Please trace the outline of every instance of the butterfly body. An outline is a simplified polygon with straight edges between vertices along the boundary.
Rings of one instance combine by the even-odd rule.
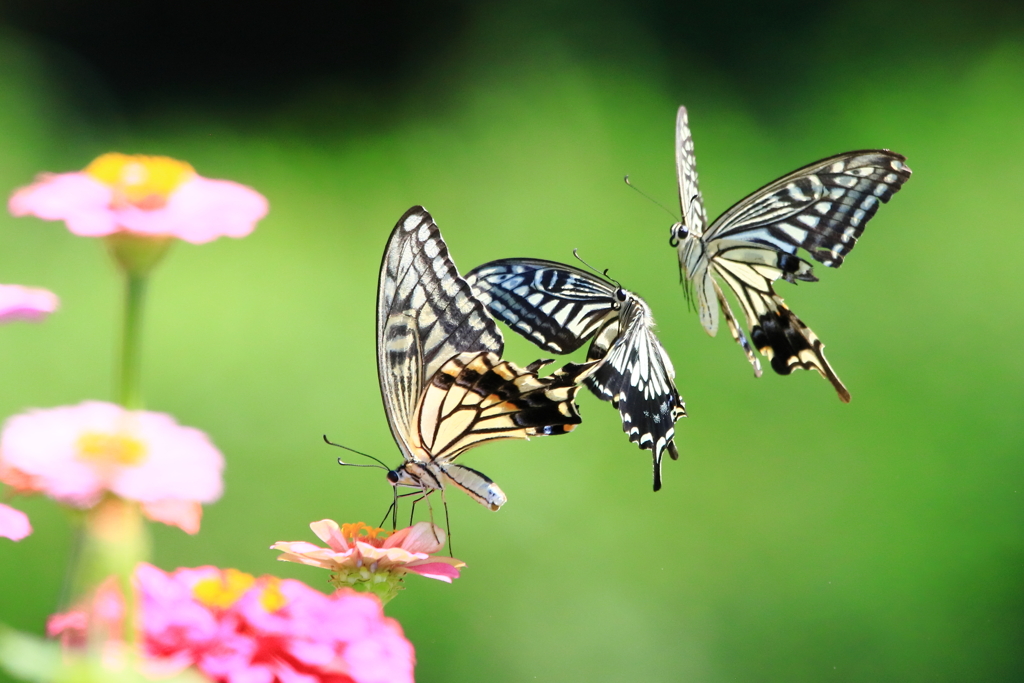
[[[841,400],[848,403],[850,395],[825,358],[821,341],[785,304],[772,288],[775,280],[817,282],[812,263],[798,255],[800,250],[826,267],[840,267],[882,202],[887,202],[912,174],[903,156],[887,150],[863,150],[848,152],[814,162],[774,181],[736,203],[709,225],[699,188],[686,107],[679,107],[675,140],[682,220],[671,227],[670,243],[676,248],[685,288],[694,287],[701,324],[712,337],[717,333],[720,312],[725,317],[732,335],[744,350],[758,377],[762,373],[759,363],[720,286],[722,281],[731,289],[742,307],[754,346],[769,359],[775,372],[788,375],[794,369],[815,369],[833,384]]]
[[[562,434],[571,431],[581,420],[574,400],[580,383],[597,364],[570,364],[546,377],[538,378],[537,371],[547,363],[539,360],[523,369],[501,358],[504,343],[499,330],[454,265],[435,222],[423,207],[413,207],[398,221],[385,249],[378,289],[377,322],[378,369],[382,396],[391,431],[405,462],[387,473],[391,485],[418,488],[425,494],[451,486],[462,489],[479,502],[495,511],[508,500],[504,493],[488,476],[453,461],[466,451],[487,441]]]
[[[630,441],[654,454],[654,490],[661,488],[661,459],[665,451],[675,460],[679,456],[674,441],[674,423],[687,413],[673,381],[675,369],[653,331],[654,321],[649,308],[642,298],[614,283],[569,265],[539,259],[513,258],[489,262],[470,271],[465,277],[492,315],[543,349],[559,354],[571,353],[592,339],[586,360],[600,363],[583,381],[599,399],[610,402],[619,410],[624,430]]]

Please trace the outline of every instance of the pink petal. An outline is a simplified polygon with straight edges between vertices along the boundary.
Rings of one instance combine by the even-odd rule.
[[[368,563],[377,560],[385,560],[392,563],[399,564],[405,564],[419,560],[425,560],[430,556],[426,553],[412,553],[402,548],[377,548],[367,543],[356,542],[357,551]]]
[[[413,683],[413,672],[415,661],[415,655],[411,643],[405,639],[400,626],[393,620],[388,619],[385,628],[376,628],[373,634],[352,643],[345,648],[344,657],[349,666],[351,677],[360,683]]]
[[[54,638],[62,634],[66,631],[79,632],[84,633],[88,626],[88,616],[85,610],[72,610],[67,612],[55,614],[48,617],[46,625],[46,633],[48,637]]]
[[[224,463],[223,456],[202,431],[181,425],[169,414],[144,411],[127,413],[127,418],[131,420],[132,434],[146,445],[146,457],[138,466],[120,468],[110,484],[110,490],[123,497],[145,503],[154,503],[169,499],[186,500],[208,503],[218,500],[223,490],[222,474]]]
[[[339,525],[334,521],[329,519],[325,519],[316,522],[310,523],[310,527],[314,534],[324,542],[328,544],[330,548],[338,552],[350,551],[351,547],[342,534]]]
[[[459,578],[460,574],[459,570],[449,564],[438,562],[430,562],[432,563],[406,565],[404,568],[409,571],[431,578],[451,583],[452,579]]]
[[[431,554],[444,546],[446,535],[443,529],[427,522],[420,522],[410,527],[400,530],[384,541],[383,548],[399,547],[410,552]]]
[[[190,535],[195,535],[199,531],[203,511],[200,503],[193,501],[170,499],[142,504],[142,511],[151,520],[178,527]]]
[[[298,554],[325,550],[323,548],[314,544],[303,541],[293,542],[285,542],[277,542],[269,547],[271,549],[289,553]]]
[[[18,542],[32,533],[32,528],[28,517],[24,512],[0,503],[0,537],[4,537]]]
[[[56,310],[59,304],[59,298],[49,290],[25,287],[20,285],[0,285],[0,322],[5,322],[17,320],[40,320]]]
[[[63,220],[72,233],[81,236],[105,236],[117,231],[118,227],[114,213],[109,209],[113,196],[111,188],[83,172],[41,175],[34,184],[18,189],[9,199],[9,210],[15,216],[33,215],[46,220]]]
[[[230,181],[209,179],[197,176],[180,185],[170,196],[166,205],[162,209],[145,210],[132,206],[117,210],[117,220],[125,229],[142,234],[157,235],[169,235],[197,244],[208,242],[222,236],[243,237],[252,232],[257,222],[265,216],[268,210],[267,200],[259,193],[249,187]]]

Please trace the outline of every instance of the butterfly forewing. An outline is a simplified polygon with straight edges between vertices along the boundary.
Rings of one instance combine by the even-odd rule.
[[[584,271],[566,265],[534,259],[517,258],[493,261],[471,270],[465,277],[493,316],[542,348],[556,354],[566,354],[577,350],[610,317],[616,315],[618,306],[613,285]]]
[[[695,158],[693,139],[688,125],[688,113],[685,107],[680,107],[677,114],[676,145],[677,174],[683,223],[688,231],[699,236],[706,229],[707,217],[699,187]]]
[[[473,295],[467,283],[460,277],[438,228],[426,210],[418,206],[412,208],[399,220],[385,248],[378,288],[377,313],[378,367],[382,396],[392,432],[408,458],[407,436],[412,430],[412,415],[426,382],[451,357],[466,351],[489,351],[501,355],[503,348],[501,333],[480,302]]]
[[[771,183],[738,202],[713,223],[707,234],[707,241],[726,239],[763,245],[785,254],[794,254],[802,247],[811,257],[827,266],[839,267],[862,233],[865,225],[874,215],[880,204],[888,201],[911,175],[903,156],[886,150],[863,150],[849,152],[824,159],[797,170]],[[781,256],[775,262],[784,273],[798,264]]]

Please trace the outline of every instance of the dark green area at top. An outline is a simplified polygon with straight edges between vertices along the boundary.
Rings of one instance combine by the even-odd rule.
[[[169,102],[264,109],[285,103],[298,92],[327,83],[364,92],[386,108],[392,94],[411,87],[449,89],[460,58],[495,60],[513,55],[538,35],[553,34],[579,57],[628,64],[665,61],[671,80],[685,79],[695,62],[734,83],[758,109],[786,108],[787,99],[818,77],[829,63],[898,70],[934,55],[969,54],[1019,32],[1024,24],[1024,5],[993,0],[914,0],[907,2],[822,3],[803,0],[666,2],[657,0],[498,3],[467,0],[370,2],[305,0],[289,3],[247,3],[182,0],[171,3],[142,3],[129,0],[8,0],[0,6],[0,21],[49,45],[55,69],[74,72],[72,79],[101,83],[127,114]],[[472,46],[473,28],[488,23],[487,42]]]

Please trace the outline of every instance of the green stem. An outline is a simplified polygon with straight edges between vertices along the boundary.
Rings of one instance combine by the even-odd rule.
[[[141,374],[141,344],[143,311],[149,274],[164,257],[172,242],[170,237],[148,237],[121,231],[105,238],[107,245],[124,278],[124,313],[117,383],[118,400],[126,409],[142,409]]]
[[[124,309],[118,387],[118,400],[126,409],[141,409],[143,405],[141,387],[141,340],[143,311],[147,286],[147,276],[125,273],[125,286]]]

